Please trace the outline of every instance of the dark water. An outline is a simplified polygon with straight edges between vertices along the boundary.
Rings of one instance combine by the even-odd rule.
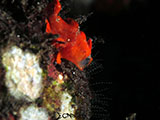
[[[109,4],[104,5],[100,3],[98,4],[104,8],[99,9],[97,3],[93,8],[94,14],[82,25],[85,31],[88,35],[92,37],[94,35],[100,39],[102,38],[106,44],[97,43],[93,49],[93,55],[95,55],[98,51],[98,55],[96,57],[97,62],[102,64],[103,68],[102,72],[95,75],[94,80],[90,82],[93,83],[105,82],[107,83],[111,81],[113,85],[105,86],[112,89],[106,91],[105,98],[109,97],[114,98],[110,104],[111,108],[109,111],[113,120],[125,120],[131,113],[136,113],[136,120],[155,119],[158,115],[156,111],[159,109],[159,105],[158,100],[154,99],[158,96],[160,90],[158,86],[159,86],[159,82],[156,82],[156,79],[153,67],[153,58],[155,55],[159,55],[155,50],[158,45],[156,45],[156,39],[153,39],[152,30],[151,28],[153,23],[152,19],[152,10],[149,1],[131,1],[126,9],[122,4],[119,9],[116,5],[112,8],[109,9]],[[107,116],[105,116],[98,119],[103,119],[107,120]],[[107,105],[109,103],[102,103],[101,106]],[[95,91],[100,88],[95,87]],[[107,111],[109,107],[104,107]],[[98,87],[103,87],[102,85],[98,85]]]

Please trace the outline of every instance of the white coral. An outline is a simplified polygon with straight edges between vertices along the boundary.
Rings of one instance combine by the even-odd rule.
[[[48,120],[49,118],[47,111],[43,108],[39,108],[35,105],[34,104],[32,105],[28,106],[30,107],[25,108],[21,108],[20,111],[20,120]]]
[[[71,103],[72,97],[69,93],[65,92],[64,92],[61,97],[61,104],[62,102],[61,107],[61,111],[59,112],[60,116],[59,115],[60,119],[61,120],[76,120],[74,116],[73,115],[75,114],[75,110],[78,108],[75,107],[74,109],[71,104],[72,102]],[[70,114],[68,115],[67,115],[65,114]],[[64,115],[65,117],[66,118],[63,117]],[[68,116],[70,115],[71,115],[72,116]]]
[[[31,53],[22,51],[21,49],[15,46],[13,46],[5,52],[4,53],[2,56],[2,62],[7,71],[6,70],[5,83],[6,85],[9,90],[10,94],[16,98],[19,99],[23,98],[27,100],[32,101],[39,97],[42,89],[42,70],[39,65],[39,61],[37,56]]]

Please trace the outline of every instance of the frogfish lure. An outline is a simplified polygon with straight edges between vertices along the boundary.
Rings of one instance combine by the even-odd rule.
[[[59,1],[60,0],[55,0],[51,3],[50,3],[46,9],[47,11],[46,28],[46,32],[49,33],[53,34],[57,34],[60,36],[56,39],[54,39],[52,45],[54,45],[59,51],[56,57],[56,62],[59,64],[61,64],[61,58],[65,59],[72,62],[73,63],[81,70],[82,70],[88,65],[92,62],[91,52],[92,46],[92,41],[90,38],[87,42],[86,37],[86,36],[84,32],[80,31],[78,23],[74,20],[70,18],[68,18],[65,20],[64,20],[59,16],[58,15],[61,9],[61,5]]]

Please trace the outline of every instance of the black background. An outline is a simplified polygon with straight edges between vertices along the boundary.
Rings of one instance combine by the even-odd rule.
[[[93,6],[92,10],[94,11],[94,14],[88,18],[86,22],[82,24],[82,28],[84,27],[85,32],[89,36],[101,36],[104,40],[106,44],[96,44],[93,49],[92,56],[98,51],[99,53],[96,57],[96,59],[103,59],[102,63],[104,68],[103,72],[99,73],[93,82],[104,81],[112,81],[112,89],[110,92],[112,95],[113,100],[111,106],[112,106],[111,117],[114,120],[124,120],[129,114],[136,113],[137,115],[136,120],[145,120],[149,119],[151,120],[160,119],[158,116],[159,105],[157,97],[159,93],[158,83],[156,80],[155,73],[153,73],[153,56],[159,54],[153,53],[156,48],[154,47],[156,46],[155,40],[152,35],[152,13],[151,6],[149,1],[144,1],[140,3],[139,1],[133,1],[129,4],[127,10],[122,4],[119,8],[118,5],[114,4],[115,0],[112,0],[114,7],[109,8],[109,4],[104,4],[105,2],[100,3],[96,2]]]

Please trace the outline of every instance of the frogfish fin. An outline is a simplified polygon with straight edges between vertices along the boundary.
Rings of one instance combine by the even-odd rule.
[[[47,7],[47,9],[46,7],[47,15],[51,17],[52,16],[53,17],[54,16],[58,16],[59,13],[61,9],[61,5],[59,1],[60,0],[53,0]]]
[[[66,45],[66,41],[62,38],[58,37],[60,38],[54,39],[54,40],[52,44],[54,46],[57,48],[64,48]]]
[[[57,64],[61,64],[61,56],[60,51],[57,55],[57,56],[56,60]]]
[[[89,48],[92,49],[92,40],[91,37],[88,41]]]
[[[59,13],[61,9],[61,5],[59,1],[60,0],[54,0],[54,6],[55,4],[54,9],[54,14],[57,16]]]
[[[51,33],[51,28],[48,20],[47,19],[45,20],[46,24],[46,31],[47,33]]]

